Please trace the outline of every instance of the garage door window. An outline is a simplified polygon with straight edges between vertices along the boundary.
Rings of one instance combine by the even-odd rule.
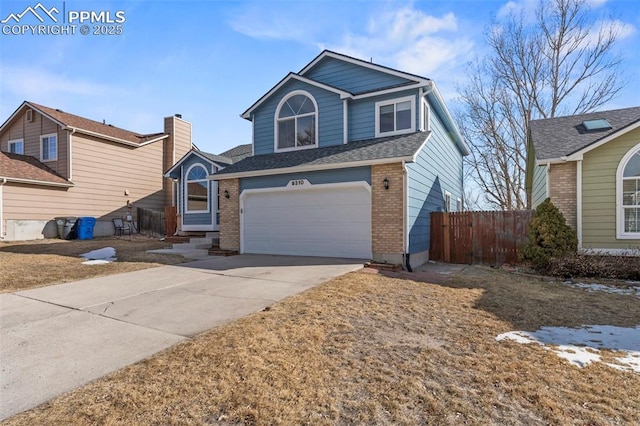
[[[281,101],[278,107],[276,117],[276,151],[283,151],[315,147],[317,144],[317,108],[316,103],[312,96],[308,93],[303,91],[294,91]]]

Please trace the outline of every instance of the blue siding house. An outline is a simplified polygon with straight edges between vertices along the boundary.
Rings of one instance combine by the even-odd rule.
[[[428,261],[430,230],[430,211],[461,211],[463,195],[462,157],[470,153],[435,85],[430,79],[325,50],[297,73],[290,73],[246,110],[241,116],[253,124],[253,156],[211,172],[209,179],[218,183],[220,190],[220,246],[224,249],[255,253],[362,258],[414,267]]]

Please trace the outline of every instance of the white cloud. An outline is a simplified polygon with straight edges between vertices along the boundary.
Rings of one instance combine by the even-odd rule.
[[[106,85],[85,80],[75,79],[70,78],[62,74],[58,74],[31,67],[12,66],[0,65],[0,73],[3,77],[3,87],[11,93],[26,99],[34,99],[50,98],[61,95],[75,95],[96,96],[100,95],[115,94],[122,91]]]
[[[371,58],[377,63],[387,65],[406,71],[421,75],[430,76],[437,71],[451,70],[469,55],[474,45],[470,39],[462,35],[457,36],[458,22],[453,12],[440,17],[430,16],[409,6],[392,11],[387,11],[370,18],[366,31],[361,34],[346,33],[340,41],[327,47],[333,50],[367,60]]]
[[[268,3],[262,3],[245,9],[230,20],[229,24],[233,30],[253,38],[261,39],[292,40],[302,42],[306,41],[311,32],[313,25],[313,20],[304,19],[304,24],[301,24],[300,16],[308,16],[312,13],[305,4],[286,3],[289,7],[287,13],[272,7],[264,7]]]
[[[528,20],[533,20],[535,16],[535,11],[538,5],[538,0],[514,0],[506,2],[498,11],[496,16],[499,18],[503,18],[511,14],[518,15],[522,14]]]

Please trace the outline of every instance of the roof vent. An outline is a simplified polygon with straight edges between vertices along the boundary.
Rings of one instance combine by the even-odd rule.
[[[34,111],[31,109],[27,109],[26,112],[26,118],[27,122],[33,122],[34,120]]]
[[[182,114],[176,113],[178,114],[173,115],[177,118],[183,119],[182,118]]]
[[[612,126],[608,123],[606,119],[595,119],[593,120],[586,120],[582,122],[582,124],[587,131],[592,131],[605,130],[612,129]]]

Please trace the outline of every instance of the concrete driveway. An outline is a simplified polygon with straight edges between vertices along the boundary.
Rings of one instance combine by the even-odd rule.
[[[216,257],[180,265],[167,266],[0,295],[0,420],[38,405],[54,397],[147,357],[197,334],[264,308],[274,302],[307,289],[332,278],[362,268],[362,261],[338,259],[259,255],[243,255],[226,258]]]

